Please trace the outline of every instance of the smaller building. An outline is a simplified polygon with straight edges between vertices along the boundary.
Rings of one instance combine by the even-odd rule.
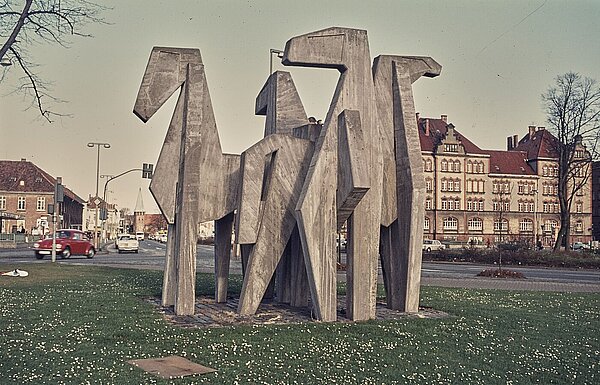
[[[48,214],[48,206],[54,202],[56,179],[34,164],[22,158],[20,161],[0,160],[0,233],[25,233],[35,235],[43,235],[51,232],[52,216]],[[82,217],[84,200],[65,186],[63,202],[60,206],[58,227],[78,229],[82,229]]]
[[[105,202],[102,198],[89,195],[84,210],[84,230],[92,234],[97,225],[98,235],[101,239],[115,239],[120,232],[120,228],[121,214],[116,205]],[[103,209],[106,209],[106,218],[103,220],[100,214]]]

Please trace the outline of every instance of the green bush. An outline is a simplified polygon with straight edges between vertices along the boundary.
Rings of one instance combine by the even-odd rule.
[[[485,264],[491,264],[498,263],[501,256],[503,265],[520,265],[577,268],[600,269],[600,255],[591,253],[567,251],[556,252],[549,250],[528,250],[521,248],[514,250],[509,249],[481,248],[463,248],[459,249],[447,249],[434,253],[424,254],[423,259],[427,261],[442,261],[467,262]]]

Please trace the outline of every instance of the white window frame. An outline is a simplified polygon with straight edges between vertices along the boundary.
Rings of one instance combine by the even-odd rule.
[[[36,207],[36,211],[45,211],[46,209],[46,198],[44,197],[39,197],[37,198]]]
[[[445,217],[443,221],[443,229],[446,230],[452,230],[457,231],[458,229],[458,222],[457,218],[451,217]]]
[[[531,219],[527,218],[522,218],[519,222],[519,231],[522,232],[532,232],[533,230],[533,222]]]
[[[468,230],[471,231],[483,231],[483,220],[480,218],[470,218],[468,221]]]
[[[26,198],[23,196],[19,196],[17,200],[17,211],[26,211]]]

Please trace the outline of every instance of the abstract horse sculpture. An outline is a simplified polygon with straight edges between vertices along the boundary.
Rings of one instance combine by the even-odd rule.
[[[376,123],[376,108],[367,33],[363,30],[334,27],[292,38],[287,42],[282,63],[286,65],[334,68],[340,71],[340,77],[321,134],[318,139],[307,177],[296,209],[315,313],[320,320],[331,321],[336,320],[336,287],[335,232],[348,219],[347,274],[347,315],[354,320],[374,318],[379,237],[382,162],[378,129]]]
[[[412,83],[422,76],[433,77],[440,75],[441,66],[430,57],[416,57],[381,55],[374,59],[373,71],[384,162],[380,252],[387,303],[391,309],[412,312],[418,311],[421,263],[425,184],[424,180],[419,137],[412,92]],[[402,212],[402,219],[397,214]]]
[[[193,314],[195,303],[196,247],[199,223],[217,219],[216,271],[217,275],[217,300],[224,300],[223,293],[226,289],[226,279],[228,271],[232,216],[237,203],[237,188],[239,168],[239,156],[222,154],[220,143],[200,52],[196,49],[154,47],[152,51],[136,100],[134,113],[146,123],[177,89],[181,89],[150,187],[151,191],[170,226],[171,237],[168,247],[163,290],[163,305],[175,305],[176,314]]]
[[[375,319],[377,279],[377,257],[381,256],[388,308],[410,312],[418,312],[424,206],[424,180],[411,84],[422,76],[438,76],[442,67],[431,58],[383,55],[376,58],[372,67],[366,30],[333,27],[292,38],[287,42],[282,61],[284,65],[338,69],[340,76],[324,124],[308,119],[289,72],[277,71],[270,76],[256,99],[255,114],[266,116],[264,138],[238,156],[222,153],[199,50],[172,48],[153,48],[133,112],[146,122],[177,89],[181,90],[150,188],[169,224],[169,238],[163,290],[163,305],[175,305],[176,314],[194,314],[195,254],[199,223],[215,219],[215,259],[216,301],[226,301],[231,236],[235,210],[236,242],[241,245],[244,279],[237,312],[246,315],[253,314],[274,286],[278,301],[306,307],[310,296],[314,316],[323,322],[337,319],[337,273],[335,236],[345,222],[348,230],[346,316],[353,320]]]

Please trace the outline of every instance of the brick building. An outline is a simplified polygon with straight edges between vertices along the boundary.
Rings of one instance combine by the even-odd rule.
[[[56,179],[31,162],[21,158],[21,161],[0,160],[0,233],[6,233],[25,232],[31,234],[47,234],[51,229],[52,218],[48,213],[48,205],[53,203]],[[58,226],[65,228],[82,229],[83,200],[69,189],[64,187],[64,200],[61,211],[62,221]]]
[[[542,242],[544,246],[552,245],[557,236],[560,219],[557,191],[557,163],[550,146],[556,139],[550,132],[541,127],[530,126],[526,135],[520,141],[517,135],[508,138],[506,151],[486,150],[480,148],[463,135],[442,115],[440,119],[418,118],[420,140],[424,165],[426,185],[426,213],[424,229],[424,238],[479,244],[492,244],[509,241]],[[592,207],[591,180],[573,201],[570,242],[589,242],[591,238]],[[582,155],[587,152],[581,147]]]

